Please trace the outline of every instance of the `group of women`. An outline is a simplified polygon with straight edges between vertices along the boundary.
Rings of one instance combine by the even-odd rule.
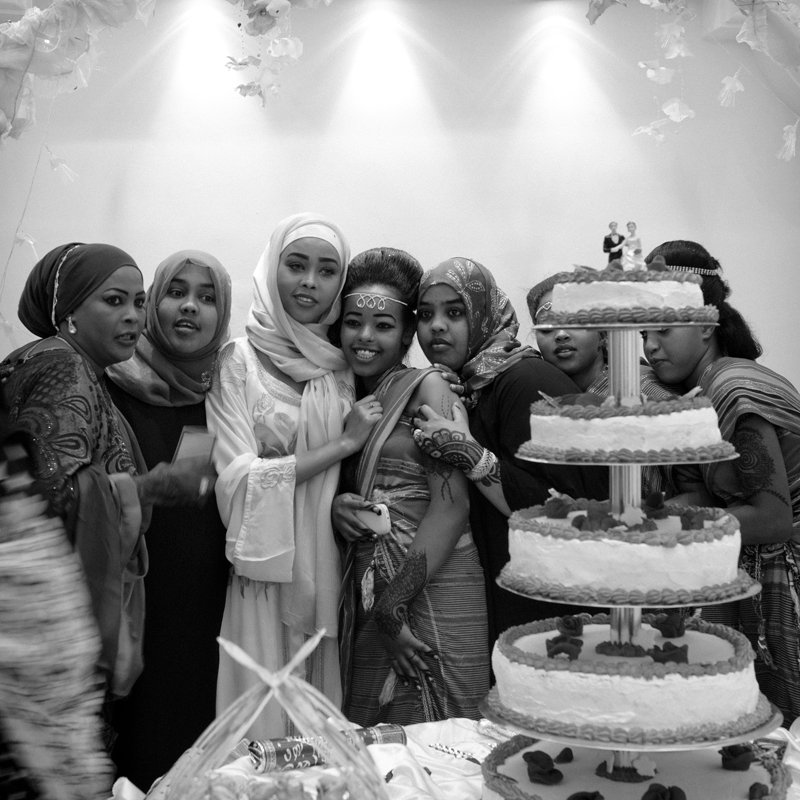
[[[490,686],[490,644],[508,626],[576,610],[521,598],[499,588],[494,580],[508,558],[507,517],[512,511],[545,500],[551,488],[577,497],[604,498],[609,488],[605,470],[538,464],[517,459],[516,450],[529,437],[528,408],[538,398],[603,390],[603,341],[561,331],[542,335],[541,353],[519,342],[515,311],[487,268],[469,258],[453,258],[426,272],[409,253],[384,246],[351,257],[342,230],[317,214],[297,214],[282,221],[273,232],[253,275],[253,299],[243,336],[229,342],[230,278],[216,258],[198,251],[180,251],[161,263],[147,292],[134,259],[112,246],[74,243],[55,249],[33,267],[20,302],[20,319],[38,339],[7,357],[0,368],[10,430],[27,432],[34,477],[82,564],[100,639],[96,666],[105,690],[106,742],[119,771],[144,788],[165,772],[220,711],[258,679],[217,649],[217,634],[237,644],[270,670],[282,668],[309,638],[324,629],[323,640],[303,664],[304,675],[359,725],[479,716],[478,706]],[[707,301],[720,307],[720,327],[649,330],[643,347],[654,372],[642,374],[662,394],[701,386],[717,407],[723,432],[743,455],[738,461],[676,476],[673,491],[690,500],[727,507],[742,520],[744,564],[765,585],[761,598],[724,609],[758,647],[762,689],[791,722],[800,709],[797,545],[792,532],[800,533],[800,397],[789,383],[760,365],[745,323],[728,305],[718,264],[695,242],[672,242],[659,253],[671,267],[701,273]],[[215,436],[213,464],[202,458],[171,461],[185,425],[206,425]],[[250,733],[256,738],[291,733],[291,722],[277,704],[267,706]],[[411,369],[404,358],[415,335],[432,368]],[[530,306],[533,318],[552,287],[540,286]],[[382,508],[391,520],[387,531],[376,526]]]

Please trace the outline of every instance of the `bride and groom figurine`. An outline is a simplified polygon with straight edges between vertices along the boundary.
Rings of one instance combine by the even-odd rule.
[[[620,260],[624,270],[640,270],[645,269],[641,240],[637,232],[636,222],[630,221],[626,224],[628,236],[624,236],[617,231],[618,223],[612,220],[609,224],[610,233],[605,236],[603,242],[603,252],[608,253],[608,262]]]

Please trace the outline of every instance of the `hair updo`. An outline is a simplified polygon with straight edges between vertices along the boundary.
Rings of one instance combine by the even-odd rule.
[[[722,277],[720,263],[701,245],[693,241],[685,240],[675,240],[661,243],[649,253],[645,260],[648,265],[656,256],[662,256],[668,267],[682,267],[687,271],[695,271],[703,277],[701,287],[705,305],[714,305],[719,310],[719,318],[716,336],[722,355],[755,360],[763,354],[763,349],[755,337],[750,327],[740,313],[726,301],[731,292],[729,285]],[[708,275],[700,270],[713,272]]]
[[[393,288],[396,292],[400,301],[406,305],[401,306],[403,323],[406,328],[414,328],[416,320],[417,295],[423,273],[423,269],[420,263],[406,251],[389,247],[379,247],[366,250],[354,256],[349,265],[346,279],[341,295],[343,300],[349,294],[369,285],[381,285]],[[333,343],[340,347],[341,318],[330,330],[330,338]]]

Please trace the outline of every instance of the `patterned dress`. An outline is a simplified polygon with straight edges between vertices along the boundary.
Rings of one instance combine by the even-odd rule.
[[[732,605],[704,609],[703,617],[733,624],[747,634],[756,652],[756,673],[762,693],[782,711],[786,728],[800,715],[800,394],[786,379],[765,367],[746,359],[720,358],[701,376],[700,385],[716,409],[723,439],[730,440],[741,417],[750,413],[759,416],[775,427],[788,480],[794,532],[789,541],[745,546],[740,557],[741,565],[762,584],[762,593]],[[706,487],[720,505],[745,499],[739,486],[730,482],[732,471],[719,469],[714,465],[703,465],[701,469]]]
[[[364,726],[385,723],[408,724],[459,717],[479,719],[478,704],[488,693],[490,676],[487,642],[487,625],[483,573],[469,527],[464,530],[451,554],[409,606],[410,627],[416,636],[430,646],[438,657],[425,656],[430,678],[427,682],[420,671],[418,683],[394,684],[391,701],[381,705],[379,701],[385,687],[394,683],[389,655],[381,642],[371,612],[364,609],[362,583],[367,572],[377,598],[403,564],[405,554],[430,503],[427,461],[413,440],[411,419],[404,413],[381,446],[369,499],[389,506],[392,532],[376,541],[360,540],[356,547],[351,599],[355,616],[349,649],[351,662],[344,711],[349,720]],[[386,406],[380,390],[376,394]]]
[[[112,403],[104,382],[77,352],[56,338],[35,342],[10,355],[1,366],[11,421],[31,435],[34,470],[54,511],[63,518],[68,536],[82,562],[102,640],[102,648],[98,663],[112,696],[125,696],[141,670],[142,629],[144,622],[144,577],[147,567],[147,555],[139,519],[131,519],[110,477],[117,473],[132,473],[143,466],[134,436]]]

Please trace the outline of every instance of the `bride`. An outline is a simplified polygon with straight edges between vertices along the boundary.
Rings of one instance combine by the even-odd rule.
[[[637,227],[635,222],[629,221],[626,226],[628,231],[628,237],[623,241],[622,258],[622,265],[625,270],[641,270],[646,268],[643,257],[641,239],[637,232]]]

